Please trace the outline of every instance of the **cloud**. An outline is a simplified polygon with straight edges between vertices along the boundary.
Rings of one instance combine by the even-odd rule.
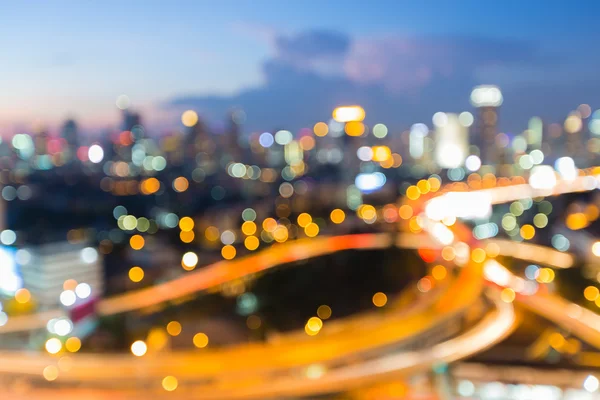
[[[530,42],[508,39],[493,39],[465,36],[445,37],[425,36],[396,36],[352,38],[344,33],[318,30],[292,35],[271,35],[272,56],[263,63],[264,84],[260,87],[250,88],[232,96],[197,96],[175,97],[168,105],[175,108],[194,107],[210,119],[222,119],[230,107],[243,107],[248,117],[246,128],[250,130],[285,128],[292,130],[311,125],[320,120],[328,120],[332,109],[340,104],[357,103],[363,105],[367,111],[367,123],[384,122],[399,129],[404,129],[416,122],[429,123],[432,114],[437,111],[459,112],[471,108],[468,99],[473,85],[484,83],[494,83],[494,77],[519,76],[524,69],[531,77],[532,71],[549,70],[558,63],[554,57]],[[511,95],[514,91],[512,87],[505,95],[506,102],[514,101],[507,109],[518,114],[530,105]],[[531,101],[545,102],[545,92],[537,84],[527,98]],[[577,94],[566,86],[557,86],[557,95],[563,91],[571,101]],[[504,123],[512,117],[503,110]],[[559,118],[570,111],[564,110]]]
[[[264,72],[268,81],[271,77],[270,73],[274,71],[273,64],[303,72],[310,71],[319,75],[343,77],[360,84],[383,84],[387,90],[399,92],[407,90],[412,92],[437,80],[452,79],[469,79],[475,76],[478,70],[493,67],[517,66],[522,67],[533,65],[538,66],[549,59],[532,43],[509,39],[492,39],[463,36],[427,36],[423,37],[411,36],[392,36],[351,39],[348,35],[338,32],[318,30],[296,34],[275,36],[271,41],[274,51],[272,59],[266,62]]]
[[[391,91],[414,90],[438,80],[459,79],[472,79],[478,69],[496,65],[521,65],[538,64],[546,58],[534,45],[520,41],[476,38],[470,37],[403,37],[394,36],[382,38],[369,38],[356,40],[345,62],[345,71],[348,77],[354,81],[362,83],[383,83]]]
[[[322,75],[335,75],[340,74],[343,70],[343,65],[351,44],[351,40],[347,35],[337,32],[321,30],[317,30],[302,33],[291,36],[277,36],[273,42],[274,58],[265,65],[265,73],[268,80],[269,76],[268,65],[279,64],[288,66],[299,71],[312,71]]]
[[[328,57],[344,57],[349,48],[350,44],[350,40],[348,36],[344,34],[336,32],[319,30],[315,31],[304,32],[294,36],[281,36],[276,39],[276,47],[279,57],[295,60],[307,57],[311,58]]]

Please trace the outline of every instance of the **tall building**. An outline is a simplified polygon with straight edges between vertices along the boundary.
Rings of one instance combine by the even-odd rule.
[[[478,109],[478,113],[476,127],[474,131],[475,135],[473,142],[480,150],[480,156],[483,164],[488,165],[505,164],[505,151],[496,145],[496,136],[498,133],[498,109],[504,100],[500,90],[497,86],[489,85],[482,85],[474,88],[470,97],[472,105]]]
[[[212,159],[215,151],[215,145],[207,126],[200,117],[197,122],[193,126],[189,127],[184,143],[185,143],[185,158],[188,160],[196,160],[196,158],[200,153],[200,157],[204,159]]]
[[[135,112],[132,112],[128,110],[124,110],[123,113],[123,121],[122,130],[125,131],[132,131],[134,127],[141,125],[141,119],[139,114]]]
[[[451,113],[435,113],[433,120],[435,127],[435,151],[434,155],[436,164],[440,167],[449,169],[461,167],[468,155],[469,147],[468,131],[466,126],[459,121],[459,116]]]
[[[66,140],[67,144],[68,156],[67,158],[70,160],[76,158],[76,154],[78,146],[79,146],[78,129],[77,125],[75,121],[71,119],[68,119],[63,126],[61,134],[62,138]]]
[[[64,291],[65,281],[72,280],[78,283],[85,283],[89,285],[94,296],[101,296],[103,289],[103,272],[102,261],[96,249],[66,242],[52,243],[36,247],[21,249],[17,252],[16,258],[20,265],[20,270],[23,281],[23,286],[29,290],[41,309],[48,309],[60,306],[60,294]]]
[[[226,125],[225,140],[226,144],[225,151],[228,152],[233,161],[241,162],[242,156],[242,150],[240,140],[241,130],[239,118],[239,110],[233,110],[228,114],[227,119]]]
[[[412,124],[409,135],[409,151],[410,155],[415,161],[417,163],[421,162],[426,154],[425,149],[425,140],[429,133],[429,128],[424,124],[422,123]]]
[[[42,127],[34,133],[33,139],[35,150],[35,155],[44,155],[48,153],[48,147],[49,135],[48,130],[44,127]]]

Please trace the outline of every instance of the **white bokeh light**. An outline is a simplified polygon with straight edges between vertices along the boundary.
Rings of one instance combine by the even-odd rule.
[[[97,144],[93,144],[95,145],[90,146],[88,150],[88,156],[89,160],[93,163],[99,163],[103,160],[104,156],[104,152],[101,146]]]

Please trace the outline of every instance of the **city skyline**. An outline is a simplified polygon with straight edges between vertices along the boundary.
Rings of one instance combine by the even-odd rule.
[[[528,117],[535,114],[550,122],[559,122],[582,102],[593,105],[598,96],[598,84],[592,80],[596,55],[591,50],[599,35],[593,29],[593,12],[598,6],[592,2],[581,2],[567,11],[535,1],[524,5],[512,1],[500,7],[470,2],[469,13],[446,4],[425,7],[387,2],[371,8],[354,2],[319,4],[306,3],[302,8],[290,8],[270,1],[255,5],[226,2],[210,9],[210,16],[203,17],[204,4],[183,1],[174,6],[155,3],[134,3],[102,9],[74,3],[59,10],[45,4],[32,10],[22,6],[10,7],[0,30],[0,49],[8,61],[0,78],[4,94],[0,100],[0,135],[9,136],[41,124],[57,130],[66,118],[76,118],[86,133],[96,134],[117,124],[121,117],[114,103],[118,95],[127,94],[152,134],[178,127],[181,111],[191,107],[211,121],[220,121],[231,107],[240,107],[247,111],[247,130],[285,128],[294,130],[331,117],[325,112],[343,103],[358,103],[366,107],[368,123],[384,122],[394,129],[405,129],[415,122],[429,122],[435,111],[458,112],[471,109],[467,98],[473,85],[484,83],[499,84],[506,99],[500,120],[500,129],[518,132],[525,129]]]

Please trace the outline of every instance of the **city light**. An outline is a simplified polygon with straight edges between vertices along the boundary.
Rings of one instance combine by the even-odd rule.
[[[365,112],[363,108],[359,106],[345,106],[336,108],[333,112],[333,117],[335,121],[346,123],[347,122],[355,122],[364,120],[365,116]]]
[[[141,340],[139,340],[134,342],[131,346],[131,353],[137,357],[140,357],[146,354],[147,350],[147,346],[145,342]]]
[[[502,105],[503,99],[502,93],[498,87],[493,85],[481,85],[474,88],[471,94],[471,104],[476,107],[498,107]]]
[[[62,344],[60,340],[56,338],[51,338],[46,341],[45,346],[46,351],[51,354],[56,354],[61,351],[62,347]]]
[[[228,20],[210,4],[189,3],[175,14],[169,4],[149,4],[115,13],[128,27],[110,30],[101,13],[85,15],[78,8],[53,10],[94,31],[78,30],[81,43],[106,43],[94,60],[62,39],[72,37],[68,22],[50,32],[57,43],[46,42],[42,12],[29,10],[23,22],[9,6],[6,32],[27,32],[27,45],[7,47],[7,83],[0,132],[0,362],[3,393],[40,398],[77,397],[154,398],[163,396],[221,398],[386,398],[592,399],[598,392],[600,333],[600,107],[589,94],[596,88],[595,61],[594,43],[591,19],[600,6],[565,7],[528,20],[527,30],[515,25],[513,15],[537,15],[532,4],[444,8],[420,5],[409,14],[418,28],[408,37],[391,25],[389,16],[404,15],[399,4],[376,7],[321,4],[320,19],[314,12],[280,31],[240,27],[244,34],[268,39],[268,49],[228,37]],[[464,38],[450,22],[483,16],[490,37]],[[352,21],[361,14],[379,23],[383,37]],[[564,20],[577,21],[577,30],[544,29]],[[424,35],[423,24],[435,14],[437,36]],[[531,32],[543,32],[543,44],[531,46]],[[277,5],[281,21],[290,21],[286,6]],[[263,4],[253,4],[257,16],[270,12]],[[49,62],[46,53],[69,55]]]

